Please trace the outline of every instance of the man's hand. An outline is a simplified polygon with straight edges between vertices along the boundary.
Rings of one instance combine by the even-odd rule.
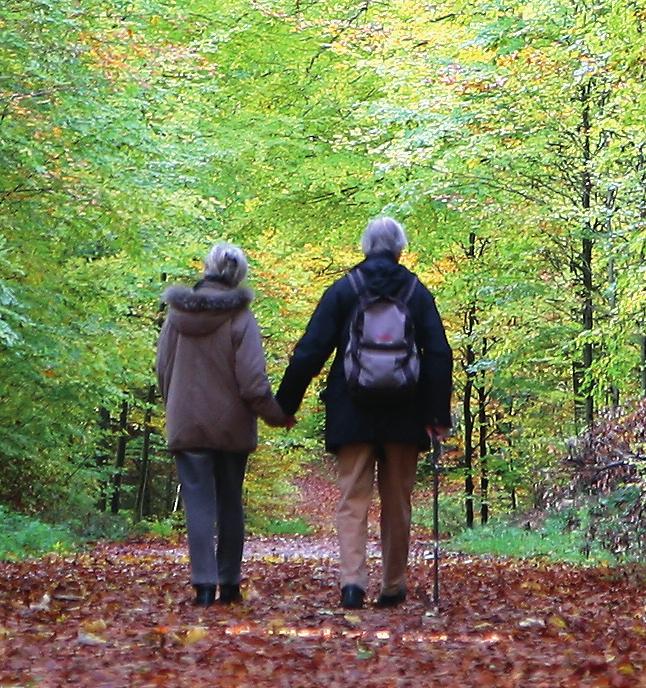
[[[426,427],[426,429],[428,434],[431,439],[435,438],[440,441],[446,440],[450,432],[450,428],[448,427],[437,425],[430,425]]]
[[[291,430],[291,428],[293,428],[297,422],[296,417],[293,415],[289,416],[288,415],[284,425],[284,426],[287,430]]]

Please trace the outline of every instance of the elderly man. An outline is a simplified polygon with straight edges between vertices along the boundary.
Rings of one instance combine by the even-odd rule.
[[[408,241],[402,228],[393,218],[379,217],[369,223],[361,239],[365,259],[325,291],[301,339],[296,346],[276,397],[286,415],[295,415],[310,382],[320,371],[332,352],[336,351],[323,396],[326,407],[326,448],[336,455],[340,493],[337,517],[341,564],[341,606],[352,609],[363,607],[368,583],[366,559],[367,517],[372,495],[375,470],[381,504],[380,522],[383,566],[381,590],[376,604],[380,607],[394,607],[406,599],[406,575],[410,535],[411,499],[419,451],[429,448],[429,434],[444,438],[450,426],[450,402],[452,382],[452,354],[433,298],[428,289],[398,261]],[[369,388],[360,395],[352,361],[375,361],[375,367],[380,366],[379,352],[387,358],[389,345],[376,343],[373,358],[357,353],[361,344],[350,341],[369,337],[360,328],[379,319],[377,312],[387,310],[393,302],[397,306],[403,328],[412,333],[411,351],[399,358],[417,362],[402,373],[413,385],[401,385],[400,394],[372,394]]]

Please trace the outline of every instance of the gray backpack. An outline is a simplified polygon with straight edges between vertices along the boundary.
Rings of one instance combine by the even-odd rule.
[[[411,297],[417,284],[417,279],[415,275],[394,297],[370,294],[360,269],[348,273],[349,281],[359,300],[350,320],[349,339],[344,356],[344,371],[350,394],[355,400],[367,403],[384,403],[404,400],[414,395],[420,372],[420,359],[415,340],[414,323],[407,304]]]

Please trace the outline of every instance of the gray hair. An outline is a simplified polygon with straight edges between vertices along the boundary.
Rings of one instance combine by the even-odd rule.
[[[205,275],[219,279],[233,287],[237,286],[244,279],[247,274],[248,266],[247,260],[242,250],[236,246],[223,241],[214,245],[204,260],[205,264]]]
[[[399,256],[408,243],[406,235],[403,228],[398,222],[391,218],[386,216],[382,216],[374,219],[369,222],[362,236],[361,243],[362,252],[367,256],[383,252],[387,252]]]

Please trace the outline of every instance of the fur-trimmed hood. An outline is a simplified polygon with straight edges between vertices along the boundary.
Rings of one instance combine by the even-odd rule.
[[[201,336],[212,333],[239,311],[247,307],[253,299],[253,293],[246,287],[231,288],[220,283],[204,282],[195,288],[177,285],[169,287],[164,293],[162,298],[170,307],[168,318],[169,322],[183,334],[191,336]]]

